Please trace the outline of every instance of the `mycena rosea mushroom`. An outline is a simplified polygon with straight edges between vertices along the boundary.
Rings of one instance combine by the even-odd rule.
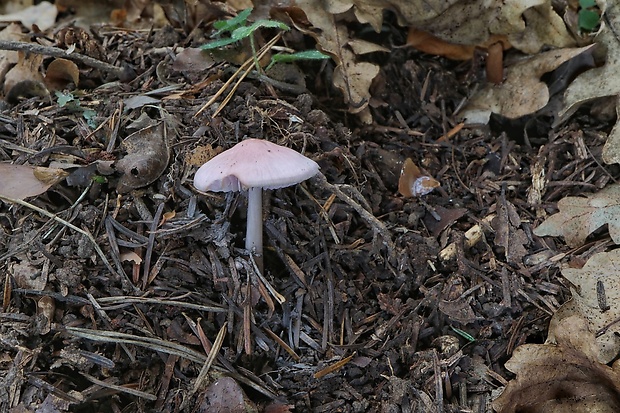
[[[246,249],[260,256],[263,249],[262,230],[263,226],[262,217],[262,189],[276,189],[294,185],[303,181],[317,174],[319,167],[317,163],[290,148],[280,146],[262,139],[247,139],[211,159],[199,168],[194,177],[194,186],[201,191],[227,192],[234,191],[248,191],[248,209],[247,218]]]

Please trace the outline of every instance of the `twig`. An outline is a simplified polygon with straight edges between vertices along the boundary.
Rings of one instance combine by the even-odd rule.
[[[118,78],[122,78],[126,72],[121,68],[79,53],[67,53],[67,51],[56,47],[42,45],[35,43],[0,40],[0,50],[6,50],[21,51],[60,58],[64,58],[70,60],[75,61],[113,75]]]
[[[369,224],[375,233],[375,235],[379,235],[387,249],[388,257],[390,261],[396,258],[396,248],[386,225],[365,209],[357,202],[347,195],[336,185],[329,183],[324,175],[320,172],[311,180],[324,190],[333,192],[337,197],[350,206]]]

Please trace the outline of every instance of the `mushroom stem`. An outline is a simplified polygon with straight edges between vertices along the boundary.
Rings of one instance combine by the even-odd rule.
[[[262,207],[262,187],[253,187],[248,189],[248,206],[247,219],[246,246],[247,250],[254,255],[258,267],[261,272],[263,272],[263,230]]]

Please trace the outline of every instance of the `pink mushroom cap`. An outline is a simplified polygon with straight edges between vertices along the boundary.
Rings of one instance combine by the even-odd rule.
[[[194,177],[194,186],[201,191],[225,192],[246,190],[250,188],[259,187],[269,189],[275,189],[290,186],[301,182],[317,174],[319,167],[317,163],[292,149],[278,145],[262,139],[247,139],[214,157],[199,168]]]

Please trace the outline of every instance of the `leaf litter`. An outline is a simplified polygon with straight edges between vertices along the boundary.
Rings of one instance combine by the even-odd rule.
[[[563,197],[605,187],[618,171],[603,171],[597,162],[610,126],[582,114],[564,126],[531,128],[529,122],[474,128],[460,124],[457,114],[472,82],[484,86],[482,69],[473,59],[459,66],[407,49],[405,24],[428,31],[444,41],[479,46],[494,35],[503,36],[516,51],[536,54],[544,43],[566,49],[573,40],[549,2],[534,1],[486,9],[459,1],[439,15],[423,15],[414,3],[332,4],[330,10],[305,10],[319,23],[292,18],[304,32],[292,31],[263,50],[266,58],[274,47],[306,51],[309,31],[322,44],[321,29],[341,43],[331,44],[334,61],[312,61],[296,67],[305,79],[292,88],[282,79],[256,73],[246,46],[241,60],[203,61],[204,55],[189,54],[174,67],[179,46],[196,49],[208,40],[199,36],[218,18],[235,14],[235,9],[191,6],[175,16],[171,7],[152,5],[162,20],[177,29],[126,30],[118,27],[64,28],[53,41],[31,35],[18,46],[44,58],[31,64],[26,74],[46,73],[55,58],[71,59],[79,70],[79,78],[71,65],[61,70],[63,105],[45,93],[16,93],[0,107],[0,154],[7,164],[80,171],[70,186],[62,180],[27,199],[4,204],[0,218],[3,285],[0,409],[35,409],[191,411],[236,406],[239,411],[376,411],[383,408],[417,411],[489,411],[494,394],[507,384],[504,395],[493,404],[497,411],[533,403],[548,412],[560,405],[614,410],[614,369],[605,365],[617,352],[611,319],[616,313],[614,255],[592,255],[610,246],[606,239],[594,239],[589,250],[571,250],[532,227]],[[304,153],[318,162],[324,174],[297,189],[274,190],[266,196],[266,273],[259,275],[239,236],[244,197],[196,193],[189,184],[199,163],[246,137],[269,139]],[[433,182],[424,197],[404,197],[398,193],[400,173],[409,162]],[[115,22],[149,22],[150,6],[134,4],[112,11]],[[251,62],[222,105],[222,89],[238,64]],[[586,219],[595,224],[612,222],[590,210]],[[543,383],[555,390],[526,398]],[[576,386],[570,375],[577,371],[589,373]],[[538,73],[525,91],[542,89]],[[544,378],[531,373],[533,366],[546,365]],[[368,37],[363,24],[386,31]],[[522,343],[543,342],[553,313],[547,345]],[[270,290],[282,297],[282,305],[274,302]],[[86,14],[89,1],[74,9]],[[568,355],[572,363],[568,369],[560,362]],[[593,231],[577,236],[581,243]]]

